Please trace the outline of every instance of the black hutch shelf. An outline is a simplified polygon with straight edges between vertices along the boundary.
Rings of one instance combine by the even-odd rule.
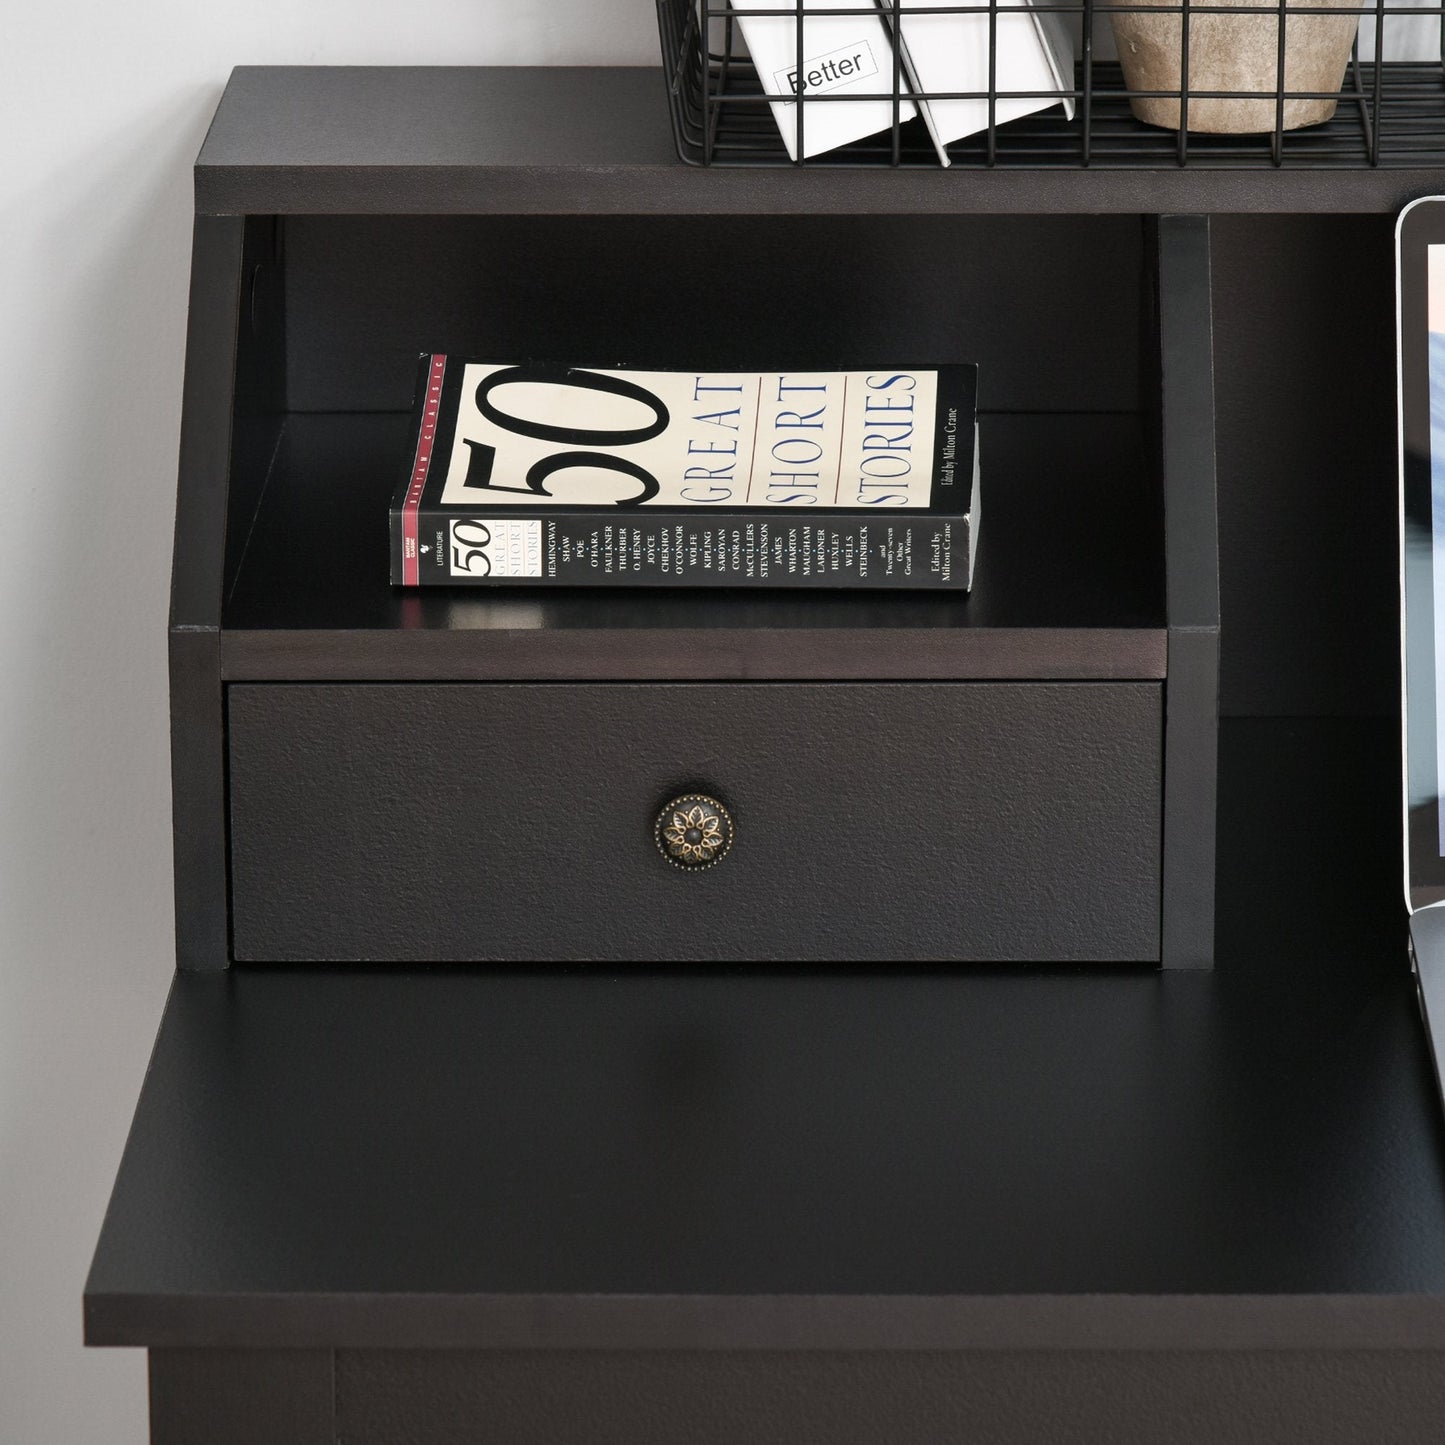
[[[736,1440],[1011,1439],[1081,1421],[1081,1438],[1227,1440],[1287,1417],[1311,1440],[1405,1438],[1436,1410],[1445,1327],[1441,1142],[1392,889],[1387,740],[1365,726],[1239,722],[1225,737],[1217,949],[1214,869],[1219,628],[1214,462],[1294,424],[1274,394],[1216,409],[1214,266],[1268,284],[1232,244],[1251,219],[1327,229],[1352,210],[1378,221],[1441,179],[1432,170],[1037,172],[701,170],[677,162],[656,70],[238,69],[196,164],[197,204],[171,622],[178,975],[86,1291],[87,1339],[151,1350],[153,1437],[160,1445],[391,1440]],[[981,361],[986,520],[973,598],[400,595],[385,582],[385,521],[418,346],[686,363],[704,342],[723,365],[797,340],[846,362],[907,353]],[[633,810],[721,770],[744,795],[737,855],[681,894],[636,844]]]
[[[195,263],[172,630],[177,705],[176,792],[180,960],[190,968],[242,961],[755,958],[1210,962],[1218,638],[1208,220],[1119,213],[1014,215],[969,205],[920,216],[884,203],[805,202],[788,176],[758,173],[739,212],[668,152],[656,71],[278,71],[236,71],[198,161]],[[610,356],[640,364],[739,366],[804,349],[841,366],[906,354],[980,361],[985,508],[977,587],[972,597],[403,594],[377,568],[379,526],[403,451],[417,347],[465,354]],[[634,815],[703,780],[731,794],[754,841],[692,891],[679,891],[634,844]],[[542,878],[579,826],[614,861],[574,876],[589,922],[538,905]],[[501,736],[535,740],[506,763],[516,791],[454,787],[451,758]],[[484,876],[447,841],[490,816]],[[408,782],[386,777],[400,728],[417,763]],[[915,822],[938,796],[968,800],[921,833]],[[406,888],[373,886],[398,856],[411,859]],[[832,862],[806,861],[799,838],[832,838]],[[860,740],[830,760],[817,727]],[[727,694],[662,692],[681,683],[727,684]],[[606,762],[579,790],[578,753]],[[503,683],[468,699],[434,687]],[[1019,891],[1051,899],[1046,911],[1017,908]],[[383,818],[379,799],[401,788],[400,809]]]

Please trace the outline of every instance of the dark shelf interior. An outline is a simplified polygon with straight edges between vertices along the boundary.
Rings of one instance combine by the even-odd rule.
[[[397,589],[388,583],[387,512],[408,445],[410,424],[405,414],[289,415],[281,428],[257,514],[222,618],[231,631],[395,629],[495,630],[672,628],[677,629],[1163,629],[1164,613],[1157,515],[1149,484],[1151,470],[1140,418],[1116,415],[989,416],[982,418],[983,522],[976,588],[971,596],[843,594],[589,590]]]
[[[855,653],[840,675],[1075,676],[1162,677],[1164,609],[1157,378],[1148,233],[1139,217],[765,217],[736,217],[724,233],[697,217],[319,216],[253,217],[248,226],[223,617],[227,676],[310,676],[349,657],[355,676],[419,675],[428,646],[466,675],[486,675],[497,637],[517,633],[729,635],[743,675],[797,676],[809,633]],[[668,367],[877,366],[881,360],[977,361],[981,373],[983,508],[977,587],[971,597],[783,592],[620,594],[604,590],[392,589],[388,579],[387,508],[409,452],[408,416],[419,351]],[[773,635],[767,662],[743,634]],[[390,634],[433,634],[405,649]],[[896,645],[909,633],[919,642],[912,659]]]
[[[1382,1342],[1372,1297],[1420,1295],[1391,1327],[1437,1349],[1445,1345],[1445,1138],[1408,970],[1399,887],[1398,736],[1385,724],[1274,720],[1227,723],[1222,751],[1218,965],[1214,973],[1032,969],[439,969],[252,968],[177,977],[87,1288],[88,1337],[95,1343],[396,1345],[757,1344],[786,1316],[792,1348],[852,1329],[925,1329],[947,1310],[1095,1295],[1092,1342],[1154,1343],[1130,1296],[1218,1296],[1179,1305],[1193,1341],[1233,1338],[1261,1295],[1293,1301],[1263,1324],[1287,1347],[1307,1328]],[[908,1298],[895,1314],[863,1297]]]

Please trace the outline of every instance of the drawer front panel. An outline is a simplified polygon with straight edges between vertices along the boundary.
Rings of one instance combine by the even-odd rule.
[[[234,685],[228,690],[234,957],[252,961],[717,960],[1156,960],[1159,952],[1163,692],[1157,683],[946,683],[940,684]],[[687,872],[670,865],[655,847],[653,821],[668,798],[695,790],[715,794],[736,822],[735,846],[715,867]]]

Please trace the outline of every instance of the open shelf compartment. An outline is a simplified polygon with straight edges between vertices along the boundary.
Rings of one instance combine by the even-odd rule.
[[[222,627],[223,665],[228,678],[492,676],[528,677],[831,676],[916,677],[1162,678],[1165,666],[1160,370],[1152,231],[1138,217],[737,218],[725,230],[699,217],[298,217],[252,219],[247,228]],[[782,357],[829,367],[977,360],[981,369],[982,522],[977,584],[972,595],[574,590],[393,589],[387,578],[387,505],[407,462],[416,352],[425,349],[520,359],[752,367]]]

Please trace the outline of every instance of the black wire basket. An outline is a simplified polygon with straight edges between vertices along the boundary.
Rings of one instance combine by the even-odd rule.
[[[809,27],[819,18],[861,15],[857,0],[845,9],[805,0],[771,0],[767,10],[715,0],[656,0],[678,154],[688,164],[728,166],[938,166],[1031,168],[1274,167],[1445,167],[1445,5],[1279,0],[1095,3],[1091,0],[980,0],[945,5],[931,0],[871,0],[884,41],[866,91],[827,92],[826,61],[809,54]],[[1069,29],[1073,61],[1048,90],[1008,90],[1000,73],[999,33],[1029,12]],[[930,24],[966,24],[983,84],[972,90],[923,89],[908,54],[909,27],[924,13]],[[853,100],[882,105],[880,128],[846,144],[811,154],[826,106]],[[741,33],[756,17],[784,26],[795,61],[766,89]],[[1302,81],[1297,38],[1344,27],[1342,83]],[[979,125],[968,134],[941,144],[909,102],[940,108],[942,102],[974,101]],[[1264,60],[1242,75],[1210,55],[1221,39],[1238,47],[1245,25]],[[1386,61],[1393,35],[1432,58]],[[1033,113],[1008,119],[1022,97]],[[1143,52],[1151,65],[1131,64]],[[1230,130],[1231,117],[1248,128]]]

